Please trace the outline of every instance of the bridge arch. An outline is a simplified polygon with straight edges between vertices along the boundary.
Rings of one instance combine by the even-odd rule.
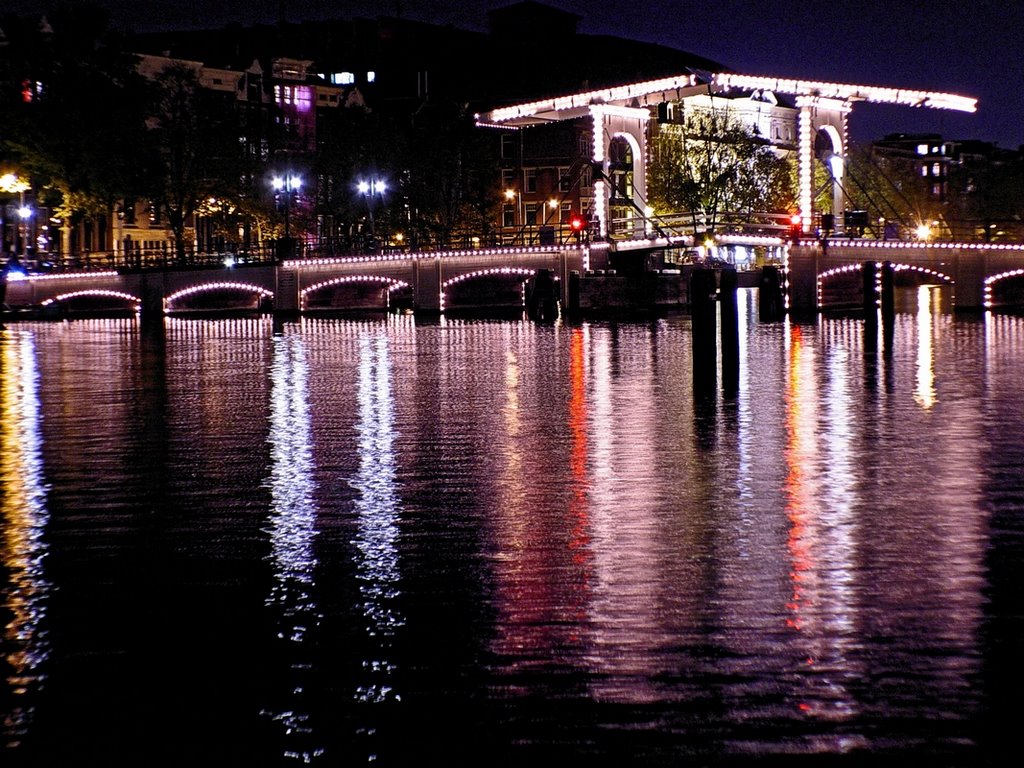
[[[817,307],[824,309],[834,309],[849,306],[863,306],[863,262],[857,262],[837,266],[819,273],[816,280],[817,296]],[[951,286],[955,284],[954,278],[947,273],[928,267],[906,263],[898,263],[888,262],[892,268],[894,276],[902,273],[911,275],[919,280],[936,281]],[[831,281],[834,286],[829,290],[825,284]]]
[[[128,292],[106,289],[82,289],[59,294],[40,302],[40,306],[44,308],[59,305],[65,305],[78,299],[118,299],[132,304],[132,310],[136,312],[140,310],[142,302],[141,298]]]
[[[178,311],[175,305],[183,299],[203,293],[220,292],[234,292],[257,295],[261,301],[271,301],[274,295],[272,291],[259,285],[232,281],[217,281],[207,283],[197,284],[174,292],[164,297],[164,312]]]
[[[440,294],[440,311],[444,312],[448,303],[450,289],[462,282],[483,277],[497,276],[514,277],[522,278],[521,282],[525,285],[525,281],[535,275],[536,270],[522,267],[496,267],[475,270],[457,275],[442,282]],[[525,306],[525,288],[524,286],[522,297],[523,306]]]
[[[1024,278],[1024,269],[1020,268],[1016,268],[991,275],[983,280],[983,307],[986,309],[992,309],[998,306],[996,294],[996,287],[1000,284],[1015,278]]]
[[[375,284],[381,284],[386,290],[386,297],[389,307],[392,294],[397,291],[411,290],[411,286],[408,282],[394,278],[379,275],[361,274],[359,275],[350,275],[328,279],[308,286],[300,291],[300,308],[304,311],[310,309],[310,296],[320,291],[342,285]]]

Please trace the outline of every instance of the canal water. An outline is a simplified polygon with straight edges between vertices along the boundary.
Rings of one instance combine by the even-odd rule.
[[[756,318],[756,294],[740,291],[740,391],[694,394],[690,319],[685,315],[634,323],[534,324],[524,320],[307,319],[275,328],[270,318],[166,321],[164,332],[142,331],[134,319],[12,325],[0,332],[0,581],[2,765],[534,765],[545,759],[585,765],[876,765],[884,757],[931,765],[1006,765],[1020,757],[1024,584],[1024,318],[950,315],[937,288],[908,295],[891,334],[871,338],[853,317],[762,325]]]

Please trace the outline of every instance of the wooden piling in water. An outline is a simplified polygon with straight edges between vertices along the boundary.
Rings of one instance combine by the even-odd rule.
[[[713,391],[716,378],[717,361],[716,324],[716,301],[717,283],[714,269],[695,269],[690,276],[690,301],[692,332],[693,362],[693,381],[695,393]]]
[[[726,268],[721,271],[718,290],[719,302],[722,380],[722,390],[727,394],[735,394],[739,387],[739,335],[737,297],[738,276],[735,268]]]

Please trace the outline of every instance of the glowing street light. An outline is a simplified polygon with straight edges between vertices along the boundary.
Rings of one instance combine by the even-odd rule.
[[[20,220],[19,229],[17,235],[21,242],[21,249],[23,255],[26,250],[26,223],[32,212],[30,208],[25,205],[25,192],[29,190],[31,186],[28,181],[21,178],[16,174],[11,172],[0,175],[0,191],[19,195],[19,206],[17,210]]]
[[[285,240],[290,255],[291,251],[290,228],[290,214],[291,200],[293,195],[298,195],[303,183],[301,176],[295,175],[288,171],[284,177],[276,176],[272,178],[271,185],[278,197],[283,193]]]
[[[358,192],[366,198],[368,208],[369,224],[369,232],[371,237],[375,237],[374,212],[374,204],[373,200],[374,196],[379,195],[382,197],[387,190],[387,185],[385,181],[381,179],[371,179],[370,181],[362,180],[358,181],[357,186]]]
[[[20,193],[22,194],[30,188],[30,184],[13,173],[0,174],[0,190],[9,193]]]

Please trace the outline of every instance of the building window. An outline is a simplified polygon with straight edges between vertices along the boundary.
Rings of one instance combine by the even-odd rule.
[[[313,98],[313,90],[308,86],[275,85],[275,96],[276,100],[279,105],[294,105],[298,111],[308,111],[312,108]]]
[[[345,71],[347,72],[339,72],[331,74],[330,79],[330,83],[337,85],[350,85],[355,83],[355,77],[354,73]]]
[[[538,205],[535,203],[526,204],[525,211],[526,225],[531,226],[536,226],[538,222]]]
[[[368,71],[366,74],[367,83],[371,83],[375,82],[376,76],[375,71]]]
[[[515,227],[515,209],[513,205],[503,205],[502,222],[502,227]]]
[[[580,177],[580,182],[581,190],[590,190],[592,186],[592,167],[588,165],[585,165],[582,170]]]
[[[921,168],[921,176],[923,177],[927,177],[928,175],[928,170],[929,170],[927,165],[922,165]]]
[[[502,169],[501,173],[502,181],[502,190],[512,189],[515,184],[515,173],[514,169]]]
[[[561,203],[559,217],[560,215],[559,221],[564,224],[569,222],[571,218],[571,203]]]
[[[525,184],[524,188],[526,192],[533,193],[537,191],[537,168],[532,168],[530,169],[525,169],[524,174],[525,180]]]
[[[932,175],[937,177],[941,175],[941,171],[940,164],[937,162],[932,164]]]
[[[559,181],[559,191],[565,193],[571,191],[572,184],[572,180],[569,174],[569,168],[562,167],[558,169]]]
[[[149,221],[151,226],[158,225],[161,223],[160,207],[153,201],[149,201]]]
[[[919,144],[917,147],[917,154],[922,155],[928,155],[928,144]]]
[[[516,159],[516,135],[512,133],[503,133],[501,136],[501,159]]]

